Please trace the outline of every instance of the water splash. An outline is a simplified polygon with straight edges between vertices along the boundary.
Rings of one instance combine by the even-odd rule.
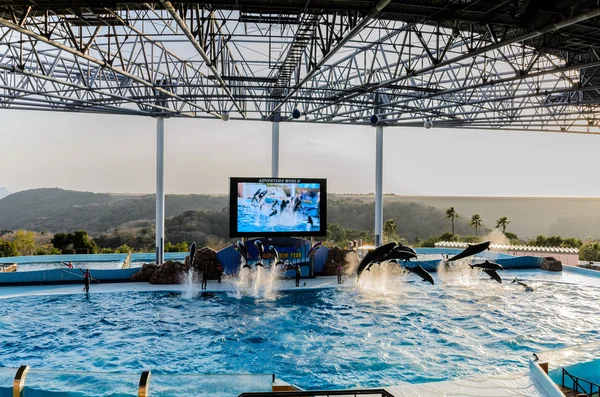
[[[191,265],[190,268],[184,277],[183,283],[185,287],[183,294],[182,294],[185,299],[191,299],[195,297],[198,291],[198,285],[194,283],[195,279],[195,274],[194,270]]]
[[[266,267],[256,266],[253,268],[244,267],[245,263],[242,258],[242,267],[237,278],[234,282],[234,289],[232,296],[239,299],[245,296],[268,300],[275,300],[277,297],[277,284],[282,275],[282,270],[275,266]]]
[[[347,263],[345,272],[347,276],[352,276],[350,275],[356,274],[356,272],[360,263],[359,257],[357,252],[356,251],[352,251],[347,253],[345,258]]]
[[[445,284],[468,286],[479,284],[480,276],[482,272],[478,269],[472,269],[469,265],[473,261],[470,257],[452,262],[448,262],[443,260],[439,262],[437,270],[438,276]]]
[[[385,262],[380,264],[372,266],[369,271],[362,272],[357,284],[358,289],[362,292],[384,294],[382,295],[403,293],[405,289],[405,284],[407,272],[398,264],[390,262]]]
[[[499,229],[495,229],[483,237],[484,242],[485,241],[489,241],[492,243],[490,244],[499,245],[510,245],[510,241],[509,240],[503,232]]]

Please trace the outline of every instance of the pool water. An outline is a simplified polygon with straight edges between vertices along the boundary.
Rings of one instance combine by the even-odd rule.
[[[75,371],[138,371],[149,369],[158,374],[178,373],[238,373],[275,374],[279,378],[307,389],[364,387],[448,380],[478,374],[496,374],[525,369],[532,352],[600,340],[599,287],[591,285],[574,285],[551,281],[539,271],[519,274],[538,289],[530,294],[514,283],[498,284],[488,279],[456,278],[435,274],[435,286],[402,275],[388,281],[386,289],[351,288],[277,292],[275,299],[238,298],[232,293],[210,293],[187,299],[180,293],[169,292],[76,294],[69,295],[26,296],[0,300],[0,367],[17,367],[24,363],[34,368]]]

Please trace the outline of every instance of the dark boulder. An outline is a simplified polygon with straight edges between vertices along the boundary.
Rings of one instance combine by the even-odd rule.
[[[544,257],[543,260],[541,267],[542,270],[560,272],[558,271],[562,271],[562,265],[561,261],[556,260],[554,257]]]
[[[130,279],[135,282],[149,282],[150,278],[154,272],[155,272],[158,267],[159,266],[155,264],[151,264],[147,263],[149,264],[143,264],[141,270],[136,273],[133,274]]]
[[[177,284],[184,283],[189,269],[189,257],[186,258],[184,263],[170,260],[166,261],[162,265],[150,264],[144,264],[140,271],[131,276],[131,281],[148,282],[152,284]],[[219,263],[215,251],[206,247],[197,249],[192,266],[194,271],[194,282],[197,283],[201,281],[202,273],[205,268],[208,270],[208,279],[218,279],[218,267]]]

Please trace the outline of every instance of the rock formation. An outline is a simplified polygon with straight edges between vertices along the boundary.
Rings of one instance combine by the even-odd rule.
[[[185,263],[169,260],[160,265],[152,264],[144,264],[140,271],[131,276],[131,281],[146,282],[153,284],[179,284],[184,282],[186,274],[189,270],[189,257],[186,257]],[[206,247],[197,249],[192,266],[195,274],[195,282],[200,282],[202,273],[205,267],[208,271],[208,279],[218,279],[218,267],[219,263],[215,251]]]
[[[544,257],[543,260],[541,267],[542,270],[553,271],[562,271],[562,263],[554,258],[555,257]]]

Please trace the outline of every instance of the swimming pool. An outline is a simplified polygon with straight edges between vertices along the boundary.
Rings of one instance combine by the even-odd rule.
[[[156,374],[222,374],[233,373],[276,374],[279,378],[307,389],[363,387],[448,380],[476,374],[506,373],[525,368],[532,352],[599,340],[600,321],[598,297],[600,286],[562,283],[561,276],[539,271],[508,271],[503,274],[505,281],[516,275],[538,288],[530,294],[515,284],[499,284],[483,278],[435,274],[436,286],[414,281],[412,277],[400,276],[388,282],[385,290],[353,287],[300,291],[279,291],[273,299],[247,297],[237,298],[235,293],[209,293],[188,299],[180,292],[142,292],[24,296],[0,300],[0,367],[16,367],[24,363],[35,368],[72,371],[138,371],[149,368]]]

